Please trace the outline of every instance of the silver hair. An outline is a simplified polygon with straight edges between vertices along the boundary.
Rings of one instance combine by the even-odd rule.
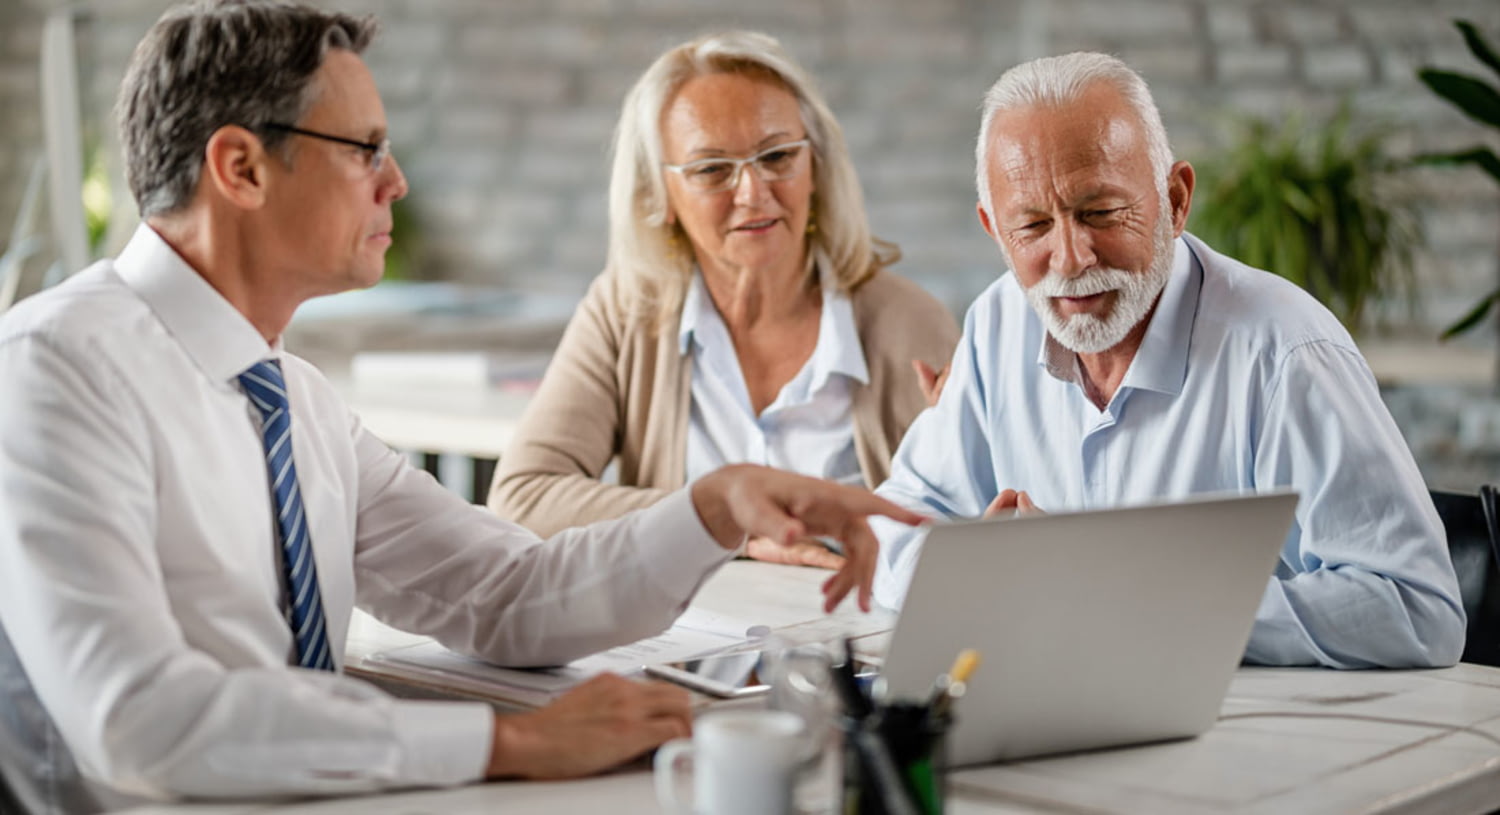
[[[663,153],[660,126],[662,112],[686,81],[701,75],[732,73],[763,77],[782,85],[795,97],[812,147],[816,228],[809,240],[809,256],[826,256],[840,291],[850,291],[901,256],[898,247],[871,236],[861,189],[841,128],[810,76],[769,35],[745,30],[707,35],[667,50],[644,72],[626,96],[615,133],[609,195],[609,229],[608,268],[623,277],[638,310],[653,317],[658,327],[667,325],[680,308],[691,279],[693,264],[689,243],[678,235],[681,226],[668,223],[668,197],[662,169]]]
[[[1110,55],[1092,52],[1076,52],[1065,55],[1035,59],[1007,70],[985,94],[982,110],[980,130],[976,147],[976,186],[981,204],[993,221],[994,215],[989,182],[989,141],[992,122],[1000,112],[1038,106],[1060,106],[1076,101],[1093,84],[1103,82],[1117,89],[1139,118],[1146,138],[1149,159],[1163,208],[1168,207],[1167,180],[1173,161],[1168,137],[1155,102],[1144,79],[1123,61]]]
[[[317,89],[312,80],[331,48],[362,53],[378,29],[373,17],[361,18],[273,0],[203,0],[169,9],[153,26],[135,50],[122,83],[116,114],[123,148],[126,177],[142,218],[171,213],[187,206],[197,189],[206,145],[217,129],[236,124],[257,133],[268,150],[282,150],[288,134],[264,127],[272,123],[296,123],[312,103]]]

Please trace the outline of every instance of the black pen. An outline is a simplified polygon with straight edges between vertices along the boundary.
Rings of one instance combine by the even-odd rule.
[[[845,638],[845,655],[843,664],[831,666],[833,684],[841,697],[848,715],[857,720],[863,720],[873,712],[873,706],[870,699],[859,686],[855,672],[852,641]]]

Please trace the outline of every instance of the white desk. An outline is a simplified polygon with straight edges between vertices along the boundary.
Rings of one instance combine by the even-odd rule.
[[[1500,670],[1464,664],[1448,670],[1419,672],[1336,672],[1317,669],[1241,669],[1234,678],[1218,725],[1194,740],[961,771],[952,777],[955,798],[998,807],[995,811],[1202,813],[1482,813],[1500,806],[1500,744],[1454,728],[1472,728],[1500,739]],[[1358,715],[1428,724],[1404,724],[1359,720]]]
[[[338,386],[348,403],[378,437],[399,449],[436,454],[459,454],[478,459],[493,459],[500,456],[528,395],[490,387],[437,382],[443,377],[431,371],[354,385],[351,376],[352,359],[361,352],[490,353],[516,360],[527,356],[544,359],[555,349],[583,293],[530,291],[442,282],[385,280],[374,287],[311,300],[301,305],[283,335],[286,347],[317,365]]]
[[[1270,716],[1226,720],[1195,740],[960,771],[950,778],[950,813],[1185,813],[1483,813],[1500,804],[1500,746],[1476,736],[1439,727],[1329,719]],[[1234,680],[1224,709],[1226,717],[1260,713],[1350,714],[1409,719],[1477,729],[1500,738],[1500,670],[1464,665],[1443,671],[1338,673],[1320,670],[1243,669]],[[458,813],[658,812],[649,773],[637,766],[603,778],[551,783],[509,782],[455,789],[270,805],[169,806],[131,810],[132,815],[243,815],[272,812],[283,815]]]
[[[1316,669],[1241,669],[1234,679],[1219,724],[1198,739],[957,771],[950,778],[950,813],[1151,813],[1163,815],[1194,813],[1483,813],[1500,806],[1500,742],[1500,696],[1500,669],[1464,665],[1440,671],[1338,672]],[[182,805],[134,809],[131,815],[296,815],[454,813],[658,812],[650,774],[641,763],[606,777],[566,782],[506,782],[455,789],[273,804]],[[740,561],[731,564],[703,588],[702,605],[743,613],[747,603],[764,610],[766,625],[779,625],[817,607],[816,585],[825,572]],[[348,649],[353,664],[376,649],[413,641],[365,619],[352,630]]]
[[[530,390],[480,385],[462,385],[416,381],[354,381],[343,371],[334,373],[330,379],[352,411],[359,417],[367,429],[395,450],[422,455],[420,466],[475,503],[484,503],[497,459],[503,454],[531,396]],[[445,477],[439,462],[443,455],[460,456],[467,461],[467,473]]]
[[[1474,735],[1433,727],[1358,721],[1270,716],[1224,720],[1204,736],[1187,741],[961,771],[950,778],[950,813],[1277,813],[1483,813],[1500,804],[1500,746]],[[1277,712],[1368,715],[1473,727],[1500,738],[1500,670],[1465,665],[1433,672],[1339,673],[1317,670],[1244,669],[1234,678],[1225,716]],[[473,813],[658,812],[650,776],[640,765],[607,777],[567,782],[508,782],[455,789],[293,803],[150,807],[131,810],[132,815],[243,815],[272,812],[282,815]]]
[[[530,392],[492,387],[470,387],[426,384],[353,382],[348,380],[334,380],[335,384],[353,411],[373,434],[394,448],[427,453],[450,453],[477,459],[497,459],[502,455],[530,398]]]
[[[1496,370],[1497,354],[1491,346],[1477,347],[1458,342],[1444,344],[1435,340],[1411,341],[1368,339],[1359,342],[1359,347],[1380,384],[1387,386],[1417,386],[1426,385],[1482,387],[1493,383]]]

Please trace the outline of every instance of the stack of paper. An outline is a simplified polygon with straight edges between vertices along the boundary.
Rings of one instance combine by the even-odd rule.
[[[362,668],[402,676],[451,689],[530,706],[540,706],[595,675],[606,672],[628,675],[640,674],[645,665],[684,661],[709,654],[733,650],[765,636],[770,629],[742,619],[690,607],[671,628],[659,635],[586,657],[563,666],[538,669],[504,668],[451,651],[432,641],[374,654]]]

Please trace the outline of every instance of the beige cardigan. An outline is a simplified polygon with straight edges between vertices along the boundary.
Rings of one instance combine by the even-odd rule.
[[[546,537],[565,527],[616,517],[653,503],[684,484],[687,428],[690,408],[691,356],[679,354],[676,330],[653,330],[652,317],[635,314],[617,276],[606,271],[594,281],[569,326],[495,473],[487,504],[497,513]],[[867,485],[872,488],[888,477],[890,461],[905,430],[926,405],[910,360],[920,359],[937,369],[948,363],[959,336],[958,328],[947,309],[913,282],[882,270],[851,294],[854,318],[869,370],[869,385],[856,385],[851,395],[857,457]],[[619,487],[598,482],[599,475],[617,455]]]

